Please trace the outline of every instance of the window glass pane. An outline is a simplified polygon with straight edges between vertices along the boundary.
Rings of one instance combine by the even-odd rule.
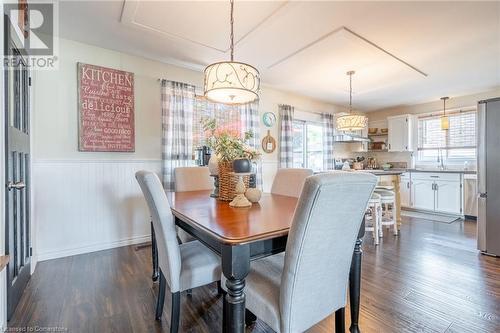
[[[305,122],[295,121],[293,123],[293,167],[302,168],[306,167],[304,159],[304,150]]]
[[[307,126],[307,167],[316,171],[323,170],[323,130],[322,126],[318,124],[308,123]]]
[[[447,159],[454,160],[474,160],[476,157],[476,111],[465,111],[449,115],[449,130],[441,130],[441,116],[419,119],[418,124],[418,148],[417,161],[436,161],[438,157],[438,148],[443,149],[443,154]]]

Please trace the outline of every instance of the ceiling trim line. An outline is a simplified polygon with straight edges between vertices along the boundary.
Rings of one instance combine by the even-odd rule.
[[[329,32],[315,40],[309,43],[288,55],[281,59],[271,64],[267,69],[271,69],[314,45],[331,36],[332,35],[344,30],[345,31],[386,54],[401,63],[425,77],[429,76],[428,74],[414,66],[390,52],[373,42],[350,29],[344,26],[342,26]]]

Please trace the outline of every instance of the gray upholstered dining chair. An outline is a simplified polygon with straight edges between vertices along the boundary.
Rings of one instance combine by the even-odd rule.
[[[313,170],[309,169],[299,168],[285,168],[281,169],[278,169],[273,182],[271,190],[271,193],[276,194],[295,197],[299,197],[305,180],[307,177],[313,175]]]
[[[178,167],[174,169],[174,177],[175,191],[178,192],[194,191],[203,190],[213,190],[213,181],[210,177],[210,173],[208,167]],[[178,232],[177,233],[181,242],[185,243],[196,239],[181,229],[177,228]]]
[[[182,244],[178,244],[174,220],[168,200],[160,180],[155,173],[146,171],[138,171],[135,175],[145,197],[153,222],[155,232],[160,276],[159,291],[156,308],[156,320],[161,319],[165,297],[165,289],[168,284],[171,293],[172,303],[170,332],[177,332],[179,327],[180,307],[180,292],[220,280],[221,273],[220,264],[220,258],[197,240]]]
[[[246,308],[277,332],[295,333],[304,331],[336,311],[336,320],[343,323],[349,272],[355,243],[369,199],[377,183],[377,178],[369,174],[342,172],[332,172],[312,176],[307,178],[300,196],[288,237],[285,254],[273,256],[253,261],[246,282],[245,292],[246,296]],[[337,332],[343,329],[342,325],[337,326]]]

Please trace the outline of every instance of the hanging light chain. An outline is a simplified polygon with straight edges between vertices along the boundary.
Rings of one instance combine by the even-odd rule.
[[[234,27],[233,29],[234,21],[234,0],[230,0],[230,24],[231,27],[230,32],[230,40],[231,58],[231,62],[233,62],[234,58]]]

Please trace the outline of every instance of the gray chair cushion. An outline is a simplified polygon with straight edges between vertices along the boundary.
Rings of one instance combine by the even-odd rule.
[[[284,262],[284,252],[276,255],[271,256],[257,260],[251,262],[250,271],[245,281],[246,285],[245,291],[246,299],[246,307],[259,318],[270,325],[273,330],[279,332],[279,324],[280,320],[279,307],[279,293]],[[222,277],[222,289],[227,290],[225,284],[226,278]]]
[[[180,285],[180,291],[194,288],[220,280],[221,273],[220,262],[220,257],[214,253],[201,243],[198,241],[192,241],[181,245],[180,246],[181,262]]]

